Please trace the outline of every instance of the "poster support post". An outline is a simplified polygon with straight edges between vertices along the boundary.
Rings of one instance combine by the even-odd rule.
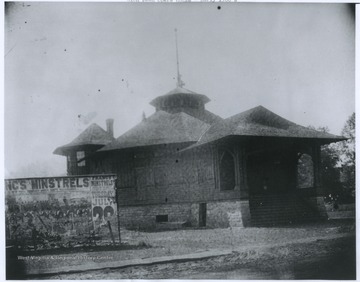
[[[117,223],[118,231],[119,241],[119,245],[121,245],[121,239],[120,222],[120,212],[118,200],[119,193],[115,183],[114,190],[115,188],[115,200],[117,208]]]

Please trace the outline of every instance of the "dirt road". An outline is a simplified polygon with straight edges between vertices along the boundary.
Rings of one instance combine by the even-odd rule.
[[[277,247],[262,249],[240,253],[235,252],[231,255],[202,260],[177,263],[155,264],[157,265],[131,267],[120,269],[106,269],[95,271],[91,271],[80,273],[55,275],[43,277],[40,279],[328,279],[334,279],[338,280],[351,279],[356,279],[355,272],[356,267],[355,260],[355,236],[327,240],[321,240],[310,243],[300,243]]]

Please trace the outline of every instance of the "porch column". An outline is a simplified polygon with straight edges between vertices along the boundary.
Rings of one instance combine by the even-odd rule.
[[[237,162],[237,172],[238,178],[237,178],[239,186],[240,186],[240,199],[244,200],[249,199],[249,192],[247,183],[246,178],[246,172],[247,174],[246,167],[246,158],[245,149],[241,147],[237,149],[237,157],[238,155]]]
[[[316,192],[316,196],[311,199],[316,203],[314,203],[317,207],[319,214],[323,219],[327,219],[328,217],[324,202],[324,198],[325,190],[323,186],[322,187],[321,172],[321,146],[319,145],[314,145],[312,148],[312,152],[314,171],[314,188]]]
[[[322,186],[321,173],[321,149],[320,145],[316,145],[312,148],[313,150],[313,157],[314,177],[314,187],[316,191],[317,196],[324,196],[324,187]]]
[[[237,149],[237,156],[238,156],[237,160],[238,179],[240,187],[240,209],[242,220],[242,226],[245,227],[251,226],[251,218],[249,202],[249,191],[248,189],[246,173],[247,173],[246,164],[246,155],[245,148],[241,146],[240,145]]]

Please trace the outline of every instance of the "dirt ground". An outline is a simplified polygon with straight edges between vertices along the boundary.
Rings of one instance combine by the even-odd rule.
[[[178,263],[160,264],[149,266],[139,266],[120,269],[107,269],[70,274],[51,275],[40,277],[31,277],[31,279],[163,279],[177,278],[182,279],[198,278],[203,279],[305,279],[307,273],[314,279],[319,271],[302,271],[303,268],[311,270],[313,265],[327,265],[337,261],[336,257],[347,258],[339,261],[355,261],[355,242],[354,238],[355,228],[353,221],[331,221],[323,223],[272,228],[238,228],[216,229],[192,229],[151,233],[132,231],[122,231],[123,240],[132,245],[145,245],[151,247],[134,250],[97,252],[97,256],[111,256],[113,261],[127,260],[137,258],[144,258],[187,254],[211,250],[233,250],[232,255],[203,260]],[[319,241],[315,243],[307,242],[300,244],[292,244],[279,247],[268,247],[292,241],[323,237],[333,237],[340,234],[346,237],[336,239]],[[345,273],[340,273],[339,279],[345,279],[349,276],[354,277],[355,267],[349,262],[350,270]],[[235,251],[241,247],[246,247],[249,251],[239,253]],[[321,275],[325,277],[327,272],[322,270]],[[66,263],[66,259],[57,263]],[[27,267],[38,267],[35,264]],[[254,247],[268,246],[263,248],[254,248]],[[334,267],[329,267],[332,272]],[[319,260],[314,263],[313,259]],[[72,263],[82,263],[72,261]]]
[[[354,220],[335,220],[326,222],[271,228],[243,228],[237,227],[222,229],[189,229],[173,231],[155,232],[151,232],[123,231],[123,240],[131,245],[142,245],[151,246],[151,249],[144,250],[144,256],[141,258],[147,257],[167,255],[175,255],[191,253],[214,249],[224,250],[225,249],[235,249],[242,246],[257,246],[272,243],[274,244],[299,239],[326,236],[333,234],[345,233],[350,232],[355,230]]]
[[[323,240],[313,243],[292,244],[278,248],[271,248],[261,251],[250,251],[246,253],[239,253],[235,252],[231,255],[195,261],[177,263],[155,264],[157,265],[131,267],[123,269],[107,269],[74,274],[64,274],[45,277],[45,279],[94,279],[98,280],[105,279],[243,279],[316,279],[337,280],[356,279],[355,270],[356,266],[355,261],[355,251],[353,247],[355,243],[355,237],[346,237],[332,240]]]

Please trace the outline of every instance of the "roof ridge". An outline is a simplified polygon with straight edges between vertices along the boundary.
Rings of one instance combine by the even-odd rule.
[[[180,121],[183,126],[186,126],[186,120],[184,119],[185,117],[193,119],[202,124],[206,124],[205,122],[185,112],[178,112],[177,115],[178,113],[181,117]],[[189,138],[193,137],[190,135],[190,131],[185,131],[186,136]],[[201,135],[203,135],[202,133]],[[179,132],[179,129],[178,130]]]
[[[98,126],[101,130],[102,128],[95,123],[94,123],[89,126],[90,131],[89,129],[90,136],[89,141],[92,141],[94,138],[94,133],[93,135],[95,127]]]

